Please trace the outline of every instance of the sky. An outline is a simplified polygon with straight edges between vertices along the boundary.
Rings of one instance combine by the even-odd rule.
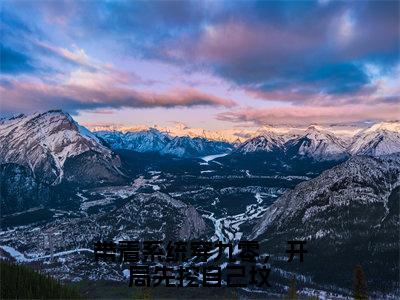
[[[168,126],[176,122],[182,122],[188,126],[209,129],[244,128],[278,124],[306,125],[311,123],[328,124],[341,124],[400,120],[400,1],[121,1],[12,1],[2,0],[1,5],[1,42],[0,117],[8,117],[16,114],[59,109],[68,112],[79,122],[89,126],[114,124],[127,126],[138,124]]]

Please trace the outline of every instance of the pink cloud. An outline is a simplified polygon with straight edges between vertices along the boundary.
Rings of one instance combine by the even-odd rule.
[[[313,106],[266,108],[243,108],[233,111],[225,112],[221,113],[216,116],[218,120],[232,122],[242,124],[250,124],[258,126],[268,124],[286,124],[301,125],[315,123],[346,123],[367,120],[375,120],[379,121],[388,120],[398,120],[400,117],[400,107],[395,104],[382,104],[375,105],[353,105],[329,107],[328,106],[322,107]]]
[[[384,102],[385,97],[377,96],[378,85],[371,84],[351,93],[343,94],[330,94],[322,92],[316,93],[311,84],[303,84],[301,85],[289,85],[284,89],[276,89],[269,91],[265,91],[255,88],[248,87],[244,90],[250,97],[262,100],[273,101],[278,101],[292,103],[298,105],[333,106],[331,105],[337,106],[349,104],[366,103]]]
[[[62,108],[68,110],[93,109],[108,108],[133,107],[135,108],[172,107],[213,106],[231,107],[235,104],[232,100],[223,98],[206,93],[193,88],[186,88],[174,89],[161,93],[157,93],[149,91],[145,91],[124,87],[117,87],[110,85],[97,85],[93,82],[86,84],[69,83],[54,85],[49,85],[42,82],[28,82],[11,81],[0,86],[0,90],[2,97],[2,111],[7,112],[24,112],[36,110],[45,110],[51,108]]]

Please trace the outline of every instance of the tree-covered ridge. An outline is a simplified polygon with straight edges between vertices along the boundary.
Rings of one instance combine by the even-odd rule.
[[[0,298],[3,299],[81,299],[81,297],[75,289],[62,284],[53,278],[39,273],[27,266],[19,265],[11,262],[1,261],[0,263],[1,277],[0,276],[1,284],[1,289]]]

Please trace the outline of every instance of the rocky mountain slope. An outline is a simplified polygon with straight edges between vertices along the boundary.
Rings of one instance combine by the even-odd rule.
[[[340,139],[333,134],[320,128],[316,126],[311,126],[306,130],[305,134],[297,138],[288,141],[285,145],[286,152],[291,156],[309,157],[318,160],[339,160],[348,156],[346,149],[346,144]]]
[[[283,151],[284,139],[279,136],[273,133],[266,133],[264,134],[250,139],[238,146],[235,152],[243,154],[255,152],[262,152],[260,151],[266,152]]]
[[[171,140],[175,137],[188,137],[193,138],[197,137],[211,141],[219,141],[234,144],[241,148],[243,153],[262,152],[264,146],[266,151],[270,151],[271,147],[261,140],[272,138],[279,143],[283,142],[283,148],[294,155],[312,157],[316,159],[334,159],[346,157],[350,155],[371,155],[375,156],[400,152],[400,148],[398,143],[400,131],[400,121],[378,123],[366,129],[366,124],[352,125],[332,125],[328,126],[312,125],[308,127],[274,126],[265,125],[257,129],[243,129],[239,130],[231,129],[212,131],[199,128],[190,128],[183,124],[177,124],[174,128],[152,127],[143,125],[134,127],[111,127],[110,130],[121,130],[117,131],[107,131],[108,127],[94,127],[96,136],[102,137],[115,149],[128,149],[142,152],[159,151]],[[130,135],[134,141],[136,136],[145,136],[143,142],[145,146],[141,147],[134,142],[130,142]],[[162,134],[161,143],[154,144],[148,143],[154,132],[158,138]]]
[[[209,230],[202,216],[197,212],[195,208],[160,192],[155,192],[150,194],[139,193],[127,199],[122,205],[110,212],[72,219],[62,218],[40,227],[41,234],[31,230],[27,231],[22,228],[15,233],[9,232],[10,240],[6,243],[18,249],[18,244],[24,244],[26,251],[40,253],[43,249],[43,236],[49,234],[53,236],[54,252],[78,248],[93,248],[93,242],[100,240],[158,240],[185,240],[199,238]],[[16,233],[19,239],[13,241]],[[3,243],[8,238],[2,237]]]
[[[283,138],[285,142],[296,137],[303,135],[308,126],[281,125],[268,125],[266,124],[258,128],[241,128],[237,127],[224,129],[210,130],[202,128],[193,128],[185,124],[177,122],[173,126],[165,127],[159,126],[157,125],[151,126],[140,124],[130,126],[119,124],[96,125],[88,124],[93,132],[105,131],[107,132],[118,131],[123,133],[134,132],[144,132],[153,128],[163,133],[165,133],[173,137],[186,136],[193,138],[198,137],[214,141],[220,141],[234,144],[238,143],[242,143],[249,139],[262,135],[272,133],[276,134]],[[363,125],[361,129],[359,124],[353,124],[347,125],[339,124],[323,125],[324,130],[331,132],[343,139],[347,140],[353,136],[363,128],[367,126]],[[322,125],[317,126],[322,127]]]
[[[0,165],[0,202],[2,215],[3,215],[17,211],[23,211],[33,207],[38,207],[49,200],[50,188],[47,184],[35,179],[30,169],[17,164],[8,164],[10,163]]]
[[[376,156],[400,152],[400,145],[398,141],[400,136],[400,122],[382,122],[363,130],[340,130],[316,125],[312,125],[305,129],[299,128],[279,128],[268,126],[264,126],[255,131],[243,132],[242,136],[237,132],[236,140],[232,140],[232,135],[228,140],[237,145],[236,149],[232,149],[232,144],[226,143],[221,135],[206,135],[181,125],[177,127],[178,131],[170,130],[166,131],[165,128],[143,128],[139,130],[123,132],[115,131],[99,131],[94,133],[113,149],[133,150],[139,152],[155,152],[180,157],[197,157],[202,155],[217,154],[233,150],[232,154],[237,154],[285,152],[288,157],[309,158],[319,161],[332,160],[342,161],[352,155],[369,155]],[[352,131],[357,133],[351,138]]]
[[[41,266],[42,271],[49,273],[56,278],[76,281],[82,279],[101,280],[124,280],[124,270],[129,268],[129,264],[95,262],[93,252],[94,243],[101,240],[106,241],[128,241],[143,240],[168,242],[204,238],[213,231],[206,223],[204,219],[193,206],[184,203],[160,192],[155,192],[150,194],[138,193],[128,198],[117,208],[109,212],[102,213],[80,217],[63,217],[48,223],[31,226],[22,226],[14,229],[1,232],[0,237],[1,245],[7,245],[4,250],[20,262],[27,263],[45,261]],[[53,253],[54,259],[49,263]]]
[[[168,135],[172,137],[180,137],[203,138],[212,141],[224,142],[233,144],[245,142],[247,139],[261,135],[266,132],[272,132],[284,135],[286,139],[294,136],[292,134],[303,131],[292,127],[275,127],[267,125],[257,129],[243,128],[238,128],[214,130],[209,130],[202,128],[192,128],[182,123],[176,123],[174,126],[166,127],[155,125],[153,127],[145,125],[124,126],[120,125],[96,125],[89,127],[95,132],[111,132],[116,131],[124,133],[137,132],[145,132],[154,129],[160,132]]]
[[[109,149],[103,146],[95,136],[86,129],[78,124],[67,114],[61,111],[50,111],[43,113],[37,113],[30,115],[22,115],[18,117],[2,121],[0,125],[0,164],[12,163],[20,165],[31,170],[36,179],[39,179],[46,184],[55,185],[63,181],[83,183],[94,183],[99,181],[116,182],[121,180],[122,174],[119,168],[121,164],[119,158]]]
[[[400,122],[384,122],[376,124],[369,128],[362,131],[356,135],[352,143],[349,148],[349,152],[353,155],[367,155],[376,156],[395,153],[400,151]]]
[[[79,125],[67,114],[61,111],[49,111],[44,113],[36,113],[28,116],[23,115],[0,122],[0,162],[1,206],[3,214],[19,211],[47,204],[51,197],[51,188],[63,184],[71,184],[77,186],[88,186],[123,183],[126,179],[121,170],[121,162],[119,157],[109,149],[101,144],[97,138],[85,128]]]
[[[394,291],[398,288],[399,276],[399,236],[400,224],[399,215],[400,193],[400,155],[396,154],[379,158],[364,156],[355,157],[323,173],[315,179],[301,183],[293,190],[286,193],[270,206],[253,230],[250,238],[260,240],[265,251],[272,254],[273,265],[277,268],[309,276],[311,282],[321,284],[333,284],[345,289],[351,289],[352,272],[354,267],[361,262],[364,269],[368,287],[371,292]],[[288,240],[307,240],[308,253],[303,264],[295,263],[289,264],[282,258]]]
[[[302,134],[289,139],[287,134],[282,136],[272,132],[265,132],[261,135],[254,138],[250,139],[238,146],[235,152],[245,154],[255,152],[284,152],[291,157],[296,156],[313,158],[317,160],[326,160],[335,159],[339,160],[348,156],[346,148],[346,143],[332,133],[317,126],[311,126]]]
[[[127,132],[125,133],[117,131],[103,131],[95,132],[94,134],[109,145],[110,148],[115,149],[120,149],[131,150],[143,153],[144,152],[158,152],[165,148],[166,145],[171,141],[171,137],[166,134],[162,133],[155,129],[151,128],[143,131],[131,132]]]
[[[160,153],[166,155],[170,155],[180,157],[197,157],[216,154],[219,154],[231,151],[233,147],[229,144],[224,142],[211,141],[204,138],[176,137],[172,139]]]
[[[231,170],[241,169],[248,170],[250,174],[281,174],[301,176],[315,176],[321,172],[347,159],[349,156],[346,149],[346,143],[331,133],[323,129],[316,126],[310,126],[304,134],[287,140],[289,134],[281,135],[270,132],[265,132],[259,136],[248,140],[240,145],[228,155],[216,160]]]

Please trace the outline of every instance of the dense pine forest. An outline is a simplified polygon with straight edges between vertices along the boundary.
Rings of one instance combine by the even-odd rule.
[[[19,265],[11,262],[1,261],[0,264],[1,275],[0,279],[1,283],[1,291],[0,298],[3,299],[80,299],[82,298],[75,289],[62,284],[53,278],[39,273],[27,266]]]

